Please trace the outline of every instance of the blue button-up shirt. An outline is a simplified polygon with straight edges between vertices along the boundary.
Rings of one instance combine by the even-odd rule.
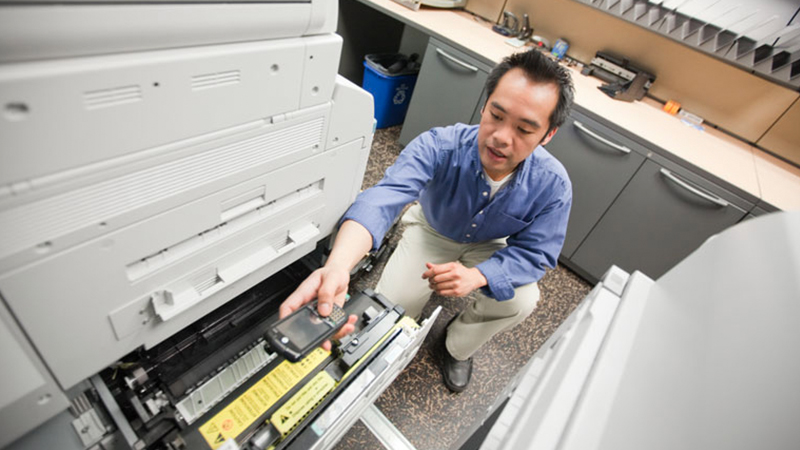
[[[487,260],[476,266],[489,282],[482,292],[498,300],[508,300],[514,297],[514,288],[537,281],[544,275],[546,267],[555,267],[564,240],[572,198],[571,184],[566,171],[559,161],[539,145],[518,167],[511,181],[491,199],[478,152],[478,126],[456,125],[444,128],[436,128],[420,135],[405,148],[377,185],[361,193],[346,213],[343,220],[351,219],[363,225],[373,236],[373,248],[377,247],[403,207],[412,201],[419,200],[427,221],[440,234],[454,241],[468,243],[507,237],[507,247],[496,252]]]

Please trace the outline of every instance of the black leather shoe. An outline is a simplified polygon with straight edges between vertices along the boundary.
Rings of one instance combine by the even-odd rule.
[[[471,378],[473,358],[470,358],[464,361],[457,360],[450,355],[448,351],[444,348],[444,362],[442,368],[443,376],[445,385],[453,392],[461,392],[465,390]]]

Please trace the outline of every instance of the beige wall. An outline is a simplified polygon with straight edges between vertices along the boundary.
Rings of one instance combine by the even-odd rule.
[[[676,99],[687,110],[746,140],[765,146],[778,140],[795,148],[800,148],[800,138],[796,134],[758,142],[800,96],[797,92],[771,82],[670,39],[572,0],[506,0],[505,9],[518,15],[529,14],[534,32],[551,40],[563,38],[571,44],[568,54],[583,62],[589,62],[597,51],[606,51],[626,57],[637,65],[653,72],[658,77],[650,91],[653,96],[662,100]],[[792,160],[800,165],[800,156]],[[794,129],[800,128],[800,123],[795,123]]]
[[[786,159],[800,164],[800,100],[797,100],[789,109],[775,124],[758,143],[761,146]]]
[[[486,19],[492,22],[496,22],[498,21],[506,3],[506,0],[468,0],[465,9]]]

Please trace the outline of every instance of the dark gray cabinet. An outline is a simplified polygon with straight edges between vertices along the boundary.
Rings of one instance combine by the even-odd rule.
[[[399,140],[402,145],[406,145],[419,134],[436,126],[447,126],[458,122],[469,123],[474,121],[476,109],[480,110],[479,103],[490,66],[452,47],[430,38]]]
[[[710,181],[690,165],[672,160],[669,155],[586,110],[576,106],[569,119],[546,147],[566,167],[573,185],[573,205],[561,261],[592,282],[597,281],[612,264],[629,271],[639,270],[654,278],[659,277],[711,236],[743,219],[753,207],[754,202],[726,189],[720,180]],[[435,126],[446,126],[457,122],[479,123],[480,109],[485,100],[483,87],[492,67],[486,62],[430,37],[425,53],[424,60],[399,140],[405,146],[419,134]]]
[[[626,185],[644,161],[647,150],[635,142],[577,111],[573,111],[570,118],[562,126],[546,147],[567,169],[573,188],[573,203],[565,242],[561,254],[569,259],[578,247]]]
[[[741,220],[753,205],[737,196],[673,163],[655,156],[644,163],[571,258],[571,262],[596,281],[613,263],[627,271],[639,270],[653,278],[659,277],[702,244],[706,239]]]

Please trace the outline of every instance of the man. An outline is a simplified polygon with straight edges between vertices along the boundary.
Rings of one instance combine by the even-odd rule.
[[[446,297],[464,297],[475,290],[477,299],[448,324],[443,374],[446,387],[455,392],[463,391],[471,379],[472,355],[496,333],[513,328],[532,312],[540,296],[536,282],[544,275],[546,267],[554,267],[563,244],[571,203],[571,185],[564,167],[541,146],[549,142],[570,111],[574,90],[567,70],[534,49],[508,57],[493,69],[486,82],[487,100],[478,126],[456,125],[423,133],[407,146],[377,185],[361,193],[345,215],[326,266],[312,273],[281,306],[281,317],[318,296],[320,314],[328,315],[331,302],[343,305],[351,270],[366,252],[379,245],[395,218],[406,205],[419,199],[402,217],[407,229],[387,264],[375,290],[405,308],[407,315],[418,317],[432,291]],[[353,315],[339,336],[352,332],[355,319]]]

